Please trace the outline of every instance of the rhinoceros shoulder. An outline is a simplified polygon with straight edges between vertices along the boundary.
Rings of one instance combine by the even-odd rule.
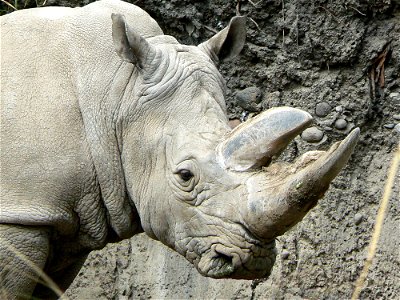
[[[83,7],[69,8],[71,7],[42,7],[16,11],[12,13],[1,17],[2,21],[2,25],[21,23],[29,23],[31,26],[37,24],[43,28],[43,23],[48,25],[67,24],[75,24],[83,30],[90,30],[94,27],[110,27],[112,13],[120,13],[124,15],[131,26],[144,37],[150,37],[159,35],[163,35],[163,32],[155,20],[149,14],[139,7],[119,0],[100,0],[92,3]]]
[[[93,18],[106,17],[107,24],[111,24],[111,13],[119,13],[124,15],[128,23],[139,33],[144,37],[150,37],[163,34],[163,32],[157,23],[149,14],[139,7],[126,2],[121,1],[117,0],[102,0],[90,4],[82,8],[80,13],[83,13],[85,17],[90,19]]]

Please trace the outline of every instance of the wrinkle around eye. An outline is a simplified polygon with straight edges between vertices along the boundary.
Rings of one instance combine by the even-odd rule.
[[[189,192],[178,191],[174,189],[172,191],[176,198],[183,202],[188,204],[191,205],[195,205],[195,203],[194,201],[197,197],[197,193],[193,193]],[[192,192],[194,192],[193,190]]]

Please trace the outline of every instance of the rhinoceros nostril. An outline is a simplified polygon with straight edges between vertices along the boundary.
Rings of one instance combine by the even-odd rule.
[[[221,261],[225,264],[233,265],[232,264],[232,256],[229,256],[225,254],[221,253],[220,254],[217,250],[217,255],[216,259]]]

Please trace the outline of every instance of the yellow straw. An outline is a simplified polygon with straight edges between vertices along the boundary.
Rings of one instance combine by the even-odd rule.
[[[369,246],[368,253],[363,269],[355,285],[355,288],[351,300],[357,300],[362,289],[370,267],[372,264],[373,259],[375,255],[385,216],[387,208],[391,194],[392,189],[394,185],[396,175],[400,160],[400,142],[398,148],[394,155],[391,166],[388,172],[388,177],[386,183],[385,188],[378,211],[374,227],[374,230],[370,242]]]

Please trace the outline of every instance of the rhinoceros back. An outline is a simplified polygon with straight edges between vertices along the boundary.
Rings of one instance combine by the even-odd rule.
[[[120,65],[120,60],[114,51],[111,32],[111,13],[123,13],[130,24],[145,37],[163,34],[155,21],[146,13],[138,7],[119,1],[107,0],[93,3],[82,8],[48,7],[17,11],[1,18],[1,173],[0,223],[53,226],[64,235],[73,234],[78,228],[79,218],[88,224],[80,224],[81,229],[86,226],[87,234],[103,236],[100,232],[90,232],[96,223],[94,228],[106,228],[106,209],[99,199],[99,189],[89,143],[88,130],[83,121],[81,101],[86,101],[86,105],[104,99],[112,77]],[[90,199],[82,205],[82,201],[88,194]]]

